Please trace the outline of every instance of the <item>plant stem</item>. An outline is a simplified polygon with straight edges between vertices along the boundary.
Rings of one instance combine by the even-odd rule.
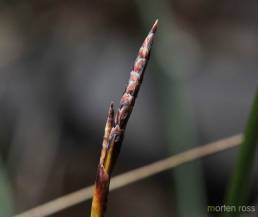
[[[243,142],[240,146],[240,148],[236,164],[235,172],[234,172],[226,197],[226,205],[232,205],[236,207],[236,212],[231,212],[223,214],[225,217],[229,217],[233,216],[235,217],[240,216],[239,206],[247,205],[248,195],[250,188],[253,165],[257,149],[258,137],[258,89],[255,97],[247,124],[244,134]]]
[[[91,217],[103,217],[105,212],[107,199],[109,190],[109,185],[112,171],[119,154],[124,135],[125,129],[130,116],[134,106],[136,98],[140,88],[143,78],[145,69],[147,65],[150,55],[151,47],[153,40],[157,27],[158,22],[157,19],[143,43],[139,51],[132,70],[130,74],[130,78],[127,86],[124,92],[120,101],[120,105],[118,110],[115,116],[114,115],[113,103],[111,103],[108,114],[105,130],[100,159],[98,167],[92,204],[91,213]]]

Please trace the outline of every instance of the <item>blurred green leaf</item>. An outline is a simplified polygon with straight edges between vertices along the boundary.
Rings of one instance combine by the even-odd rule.
[[[178,40],[183,40],[179,43],[184,43],[183,38],[175,38],[175,34],[179,32],[173,16],[169,1],[165,0],[155,2],[142,1],[136,1],[139,14],[145,26],[149,26],[156,18],[159,19],[159,29],[154,43],[156,44],[152,54],[152,59],[156,61],[157,65],[155,77],[157,82],[157,88],[159,91],[161,112],[163,112],[164,124],[163,128],[169,145],[168,150],[172,153],[176,153],[193,147],[196,145],[195,138],[195,129],[191,114],[191,106],[188,106],[183,79],[185,78],[186,72],[183,68],[185,59],[181,59],[179,54],[182,53],[178,44]],[[206,214],[204,186],[200,161],[196,161],[173,170],[173,175],[175,186],[176,201],[172,201],[174,205],[176,202],[177,207],[178,216],[183,217],[198,217],[203,216]]]
[[[10,188],[6,174],[4,169],[0,161],[0,216],[3,217],[8,217],[12,216],[13,212],[13,207],[11,193]]]
[[[236,168],[229,186],[228,191],[226,197],[226,205],[231,205],[236,206],[237,212],[229,212],[224,214],[225,217],[236,217],[241,215],[238,211],[238,206],[247,205],[248,201],[248,196],[250,191],[251,179],[257,148],[258,138],[258,89],[257,91],[249,118],[247,124],[244,134],[243,142],[240,146],[240,148],[236,164]]]

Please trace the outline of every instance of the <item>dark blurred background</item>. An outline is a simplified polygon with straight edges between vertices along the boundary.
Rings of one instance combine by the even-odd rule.
[[[107,111],[110,101],[114,100],[116,107],[127,82],[134,59],[143,40],[155,19],[159,17],[159,27],[155,40],[151,58],[141,90],[128,126],[120,157],[114,173],[118,174],[193,147],[241,132],[245,124],[258,82],[258,1],[172,0],[146,1],[90,1],[26,0],[22,1],[4,0],[0,2],[0,185],[0,216],[8,217],[65,194],[77,190],[94,182]],[[136,216],[157,217],[169,216],[188,217],[207,216],[207,205],[223,204],[224,192],[232,171],[237,149],[220,153],[133,184],[112,192],[109,198],[107,217],[114,216],[132,217]],[[55,217],[71,216],[76,217],[89,216],[90,208],[90,201],[57,213]],[[249,203],[254,206],[257,202],[257,186],[253,185]],[[257,166],[254,183],[258,181]]]

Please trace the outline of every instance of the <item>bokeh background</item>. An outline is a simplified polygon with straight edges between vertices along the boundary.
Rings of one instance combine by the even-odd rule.
[[[117,107],[139,47],[155,19],[159,17],[159,27],[155,40],[150,63],[147,69],[145,79],[128,126],[120,157],[114,173],[118,174],[193,147],[241,132],[245,125],[258,82],[258,1],[229,1],[196,0],[125,1],[39,0],[2,0],[0,4],[0,216],[8,217],[65,194],[77,190],[94,182],[103,133],[103,129],[109,104],[112,99]],[[207,216],[207,205],[222,205],[226,186],[231,175],[237,152],[237,148],[179,167],[170,172],[163,173],[112,192],[109,199],[107,217],[116,216],[131,217],[135,216],[162,217],[168,216],[187,217]],[[56,217],[71,216],[76,217],[89,216],[90,208],[90,201],[52,215]],[[254,205],[258,202],[257,193],[258,171],[256,166],[249,204]]]

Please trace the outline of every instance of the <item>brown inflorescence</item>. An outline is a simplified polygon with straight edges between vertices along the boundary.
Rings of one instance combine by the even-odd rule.
[[[101,154],[96,177],[95,188],[93,196],[92,206],[91,213],[91,217],[103,217],[105,210],[108,193],[111,174],[118,156],[126,127],[126,125],[131,114],[138,93],[143,79],[145,69],[149,59],[152,44],[155,32],[157,28],[158,20],[156,20],[149,33],[145,39],[139,51],[132,70],[130,76],[128,84],[122,96],[120,101],[120,105],[117,112],[114,118],[113,102],[110,106],[106,123],[103,141]]]

